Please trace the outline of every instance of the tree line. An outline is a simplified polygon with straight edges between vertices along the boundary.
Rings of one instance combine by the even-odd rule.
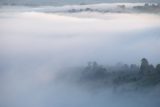
[[[84,83],[92,82],[95,83],[100,83],[107,86],[111,85],[112,86],[121,86],[126,84],[130,84],[136,87],[146,87],[151,86],[160,85],[160,64],[158,64],[155,66],[149,63],[147,59],[146,58],[142,58],[141,60],[141,64],[139,66],[135,64],[128,65],[126,64],[122,64],[120,63],[114,66],[104,66],[100,65],[96,62],[89,62],[87,66],[82,69],[81,70],[80,81]]]

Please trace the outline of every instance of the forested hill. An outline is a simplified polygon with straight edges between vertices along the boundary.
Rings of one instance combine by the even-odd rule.
[[[158,64],[155,66],[154,66],[148,62],[149,61],[145,58],[144,57],[141,61],[141,65],[131,64],[132,65],[122,64],[118,64],[114,66],[106,66],[100,65],[96,62],[89,62],[87,66],[85,67],[75,68],[71,70],[72,69],[68,70],[71,72],[64,72],[66,73],[60,76],[62,78],[63,76],[63,80],[67,79],[68,80],[71,82],[75,81],[84,85],[90,86],[93,87],[110,87],[114,89],[124,89],[132,91],[151,88],[154,87],[159,87],[160,89],[160,64]]]

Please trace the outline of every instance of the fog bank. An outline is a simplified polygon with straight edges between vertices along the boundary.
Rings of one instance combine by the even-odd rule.
[[[25,7],[4,7],[0,12],[0,87],[0,106],[5,107],[65,107],[83,107],[81,106],[90,107],[135,107],[159,107],[159,86],[153,89],[153,93],[121,93],[115,93],[110,87],[97,89],[98,88],[90,88],[76,82],[72,81],[72,77],[68,77],[70,81],[63,79],[57,79],[58,73],[62,71],[66,73],[71,70],[65,68],[77,67],[85,66],[88,61],[96,61],[101,64],[105,65],[113,65],[119,62],[130,64],[135,64],[140,65],[140,59],[144,57],[148,59],[153,65],[160,63],[160,53],[159,49],[160,45],[160,15],[151,13],[110,13],[90,12],[88,11],[75,13],[57,12],[45,12],[48,8],[42,7],[38,8],[37,11],[31,8]]]

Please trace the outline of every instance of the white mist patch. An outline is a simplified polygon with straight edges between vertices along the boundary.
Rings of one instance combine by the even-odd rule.
[[[159,34],[158,30],[156,30],[160,28],[160,16],[153,14],[126,14],[110,13],[106,14],[94,13],[90,13],[60,14],[52,14],[32,12],[19,12],[14,14],[13,18],[11,13],[8,18],[0,18],[1,25],[0,26],[1,37],[0,48],[3,55],[15,56],[32,55],[47,57],[52,57],[56,63],[56,61],[61,61],[58,63],[65,63],[68,59],[72,58],[74,62],[78,62],[82,60],[85,62],[89,60],[98,60],[103,62],[102,59],[106,58],[109,62],[116,59],[118,59],[114,62],[122,60],[121,58],[130,57],[131,59],[126,61],[132,62],[134,58],[138,59],[145,56],[146,57],[153,56],[157,58],[160,56],[157,54],[159,43]],[[138,45],[139,43],[143,44],[143,48],[139,48]],[[117,51],[121,57],[116,56]],[[131,54],[126,55],[130,50]],[[148,42],[150,44],[148,47]]]
[[[10,35],[13,33],[17,34],[17,36],[22,34],[25,33],[25,35],[31,34],[33,33],[38,36],[44,35],[47,36],[52,34],[54,36],[62,36],[65,34],[68,34],[64,36],[66,36],[71,34],[84,33],[92,33],[93,31],[93,35],[96,32],[100,33],[100,32],[104,33],[117,32],[125,32],[144,29],[148,27],[155,27],[159,26],[160,21],[159,20],[160,16],[156,15],[144,14],[112,14],[107,14],[91,13],[87,13],[67,14],[63,14],[59,15],[55,14],[50,14],[31,12],[27,12],[23,13],[17,13],[17,16],[14,17],[10,19],[1,19],[1,22],[3,26],[1,27],[2,31],[1,31],[4,36],[6,32],[7,34],[5,35]],[[23,27],[24,29],[19,30],[19,27]],[[5,31],[10,29],[10,32]],[[69,15],[67,16],[64,15]]]

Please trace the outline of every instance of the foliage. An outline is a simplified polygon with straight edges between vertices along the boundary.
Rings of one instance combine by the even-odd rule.
[[[141,61],[141,65],[139,66],[135,64],[128,65],[126,64],[118,64],[114,66],[107,66],[107,67],[100,65],[96,62],[89,62],[87,66],[81,70],[80,81],[80,82],[84,83],[101,84],[106,87],[111,86],[115,88],[121,87],[126,85],[130,85],[134,87],[131,88],[137,89],[141,88],[150,87],[158,85],[160,85],[160,64],[159,64],[155,67],[151,64],[149,64],[148,60],[145,58],[144,57]]]

